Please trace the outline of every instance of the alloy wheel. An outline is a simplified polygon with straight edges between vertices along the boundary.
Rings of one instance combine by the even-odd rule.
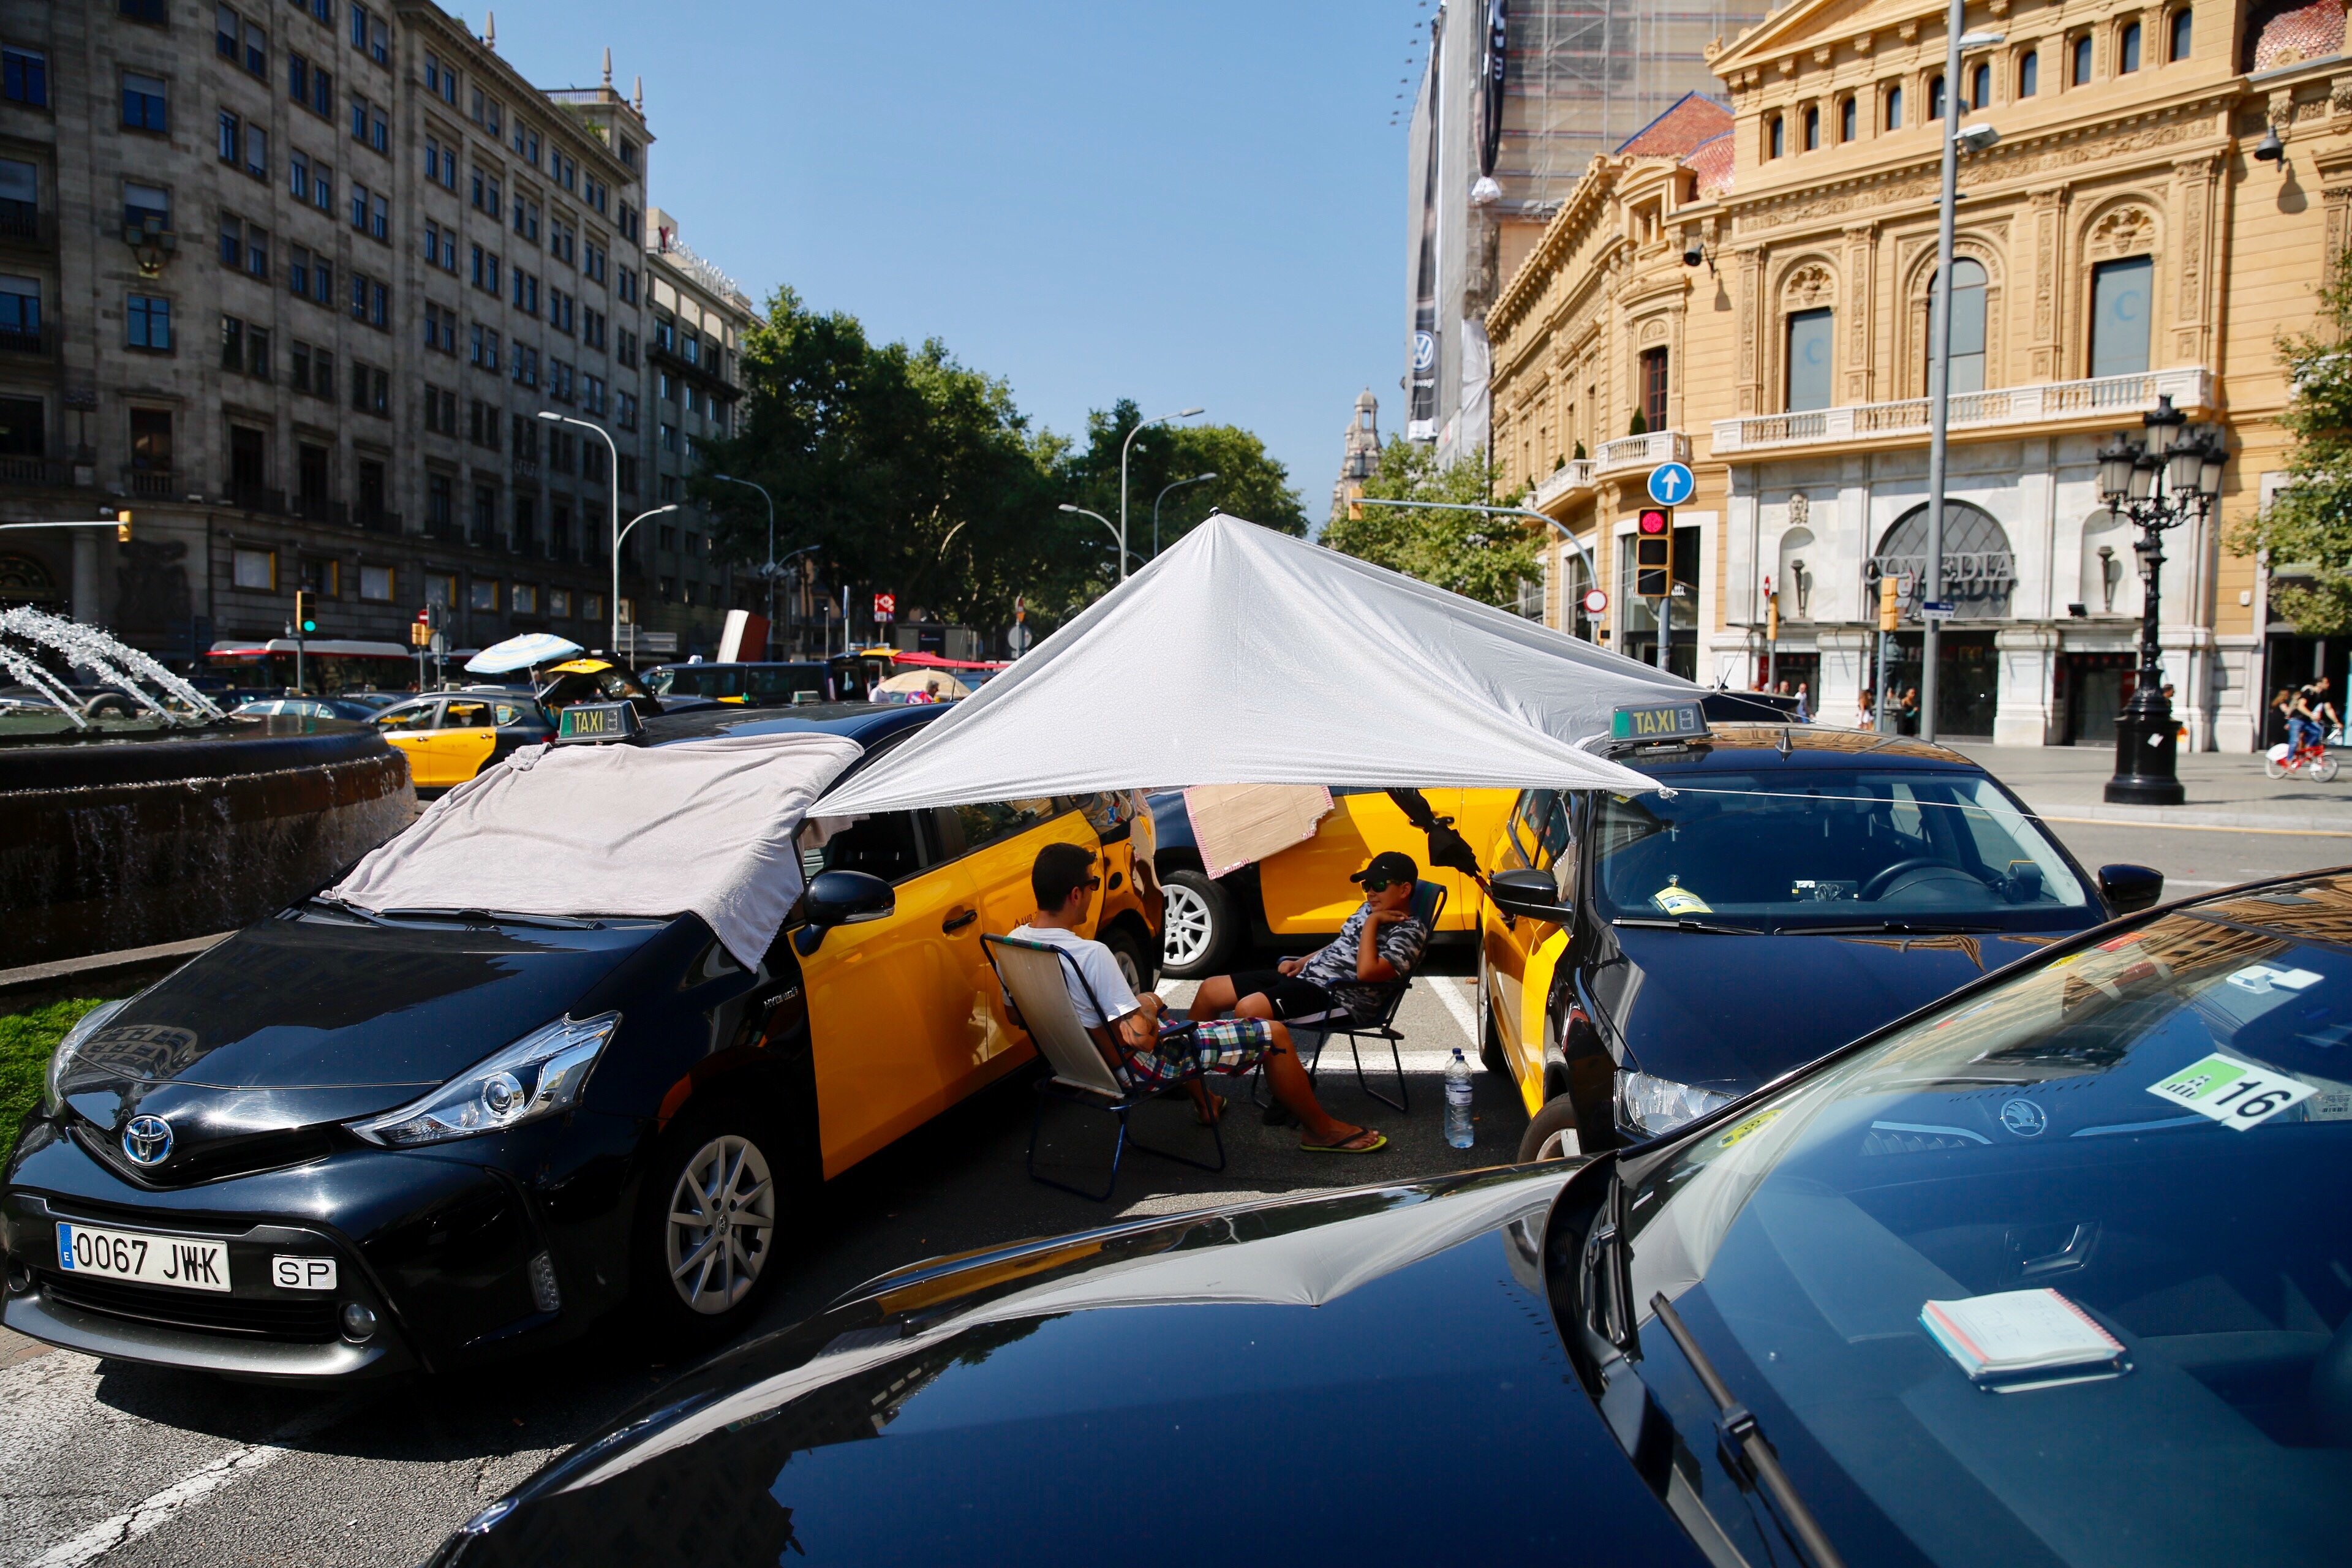
[[[754,1285],[770,1252],[775,1224],[775,1190],[767,1163],[758,1147],[743,1137],[726,1133],[709,1142],[688,1162],[674,1189],[665,1226],[667,1261],[673,1288],[690,1310],[709,1316],[725,1312],[742,1300]]]
[[[1197,890],[1181,882],[1171,881],[1164,886],[1163,921],[1163,961],[1166,965],[1182,968],[1203,961],[1214,933],[1213,917],[1207,905]]]

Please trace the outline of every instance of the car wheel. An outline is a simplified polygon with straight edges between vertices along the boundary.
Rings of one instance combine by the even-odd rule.
[[[1110,952],[1129,989],[1139,995],[1151,989],[1156,980],[1155,969],[1142,942],[1124,927],[1115,927],[1102,932],[1100,940]]]
[[[1521,1163],[1573,1157],[1581,1153],[1579,1126],[1573,1105],[1568,1097],[1562,1096],[1547,1102],[1531,1120],[1520,1143],[1517,1158]]]
[[[1199,871],[1185,870],[1171,873],[1164,879],[1162,970],[1171,977],[1194,978],[1213,973],[1229,946],[1235,921],[1233,900],[1226,889]]]
[[[682,1120],[661,1141],[639,1203],[636,1284],[642,1310],[667,1335],[699,1342],[725,1338],[748,1323],[776,1274],[774,1256],[784,1217],[766,1129],[739,1111]]]

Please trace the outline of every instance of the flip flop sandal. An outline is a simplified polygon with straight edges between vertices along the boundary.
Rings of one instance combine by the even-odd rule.
[[[1360,1129],[1356,1133],[1336,1144],[1323,1144],[1302,1140],[1299,1148],[1304,1152],[1345,1154],[1368,1154],[1385,1147],[1388,1142],[1384,1135],[1370,1129]],[[1356,1141],[1368,1135],[1373,1140],[1370,1143],[1359,1144]]]
[[[1228,1097],[1210,1091],[1210,1098],[1213,1106],[1213,1113],[1205,1117],[1200,1114],[1199,1108],[1195,1108],[1196,1122],[1204,1127],[1216,1125],[1222,1119],[1223,1114],[1229,1109],[1230,1102]]]

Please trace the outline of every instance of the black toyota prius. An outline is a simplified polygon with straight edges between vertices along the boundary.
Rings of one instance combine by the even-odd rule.
[[[2071,936],[1652,1144],[1576,1160],[1295,1199],[1238,1202],[903,1269],[677,1382],[487,1509],[444,1544],[436,1568],[555,1563],[764,1568],[782,1563],[1244,1564],[1350,1563],[1986,1568],[2304,1568],[2345,1561],[2342,1500],[2352,1493],[2352,1207],[2339,1199],[2352,1169],[2352,871],[2239,889]]]

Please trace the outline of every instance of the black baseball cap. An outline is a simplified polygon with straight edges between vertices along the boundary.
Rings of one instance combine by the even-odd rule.
[[[1383,851],[1374,856],[1364,868],[1350,876],[1351,882],[1361,883],[1370,880],[1380,880],[1389,883],[1410,883],[1418,880],[1418,867],[1411,857],[1397,851]]]

